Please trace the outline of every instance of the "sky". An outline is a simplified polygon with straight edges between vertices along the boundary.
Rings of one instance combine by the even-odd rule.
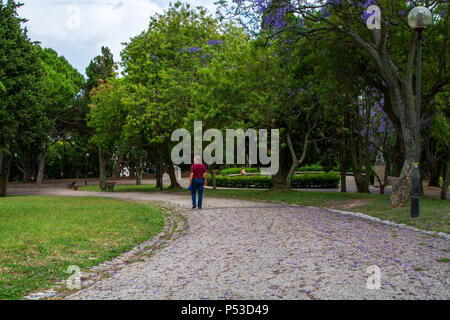
[[[147,29],[150,17],[156,13],[163,13],[169,6],[170,1],[156,0],[20,0],[24,5],[18,11],[20,16],[29,20],[25,25],[32,41],[40,41],[42,47],[53,49],[66,58],[80,73],[85,74],[85,70],[91,59],[100,54],[102,46],[108,46],[112,51],[116,61],[120,61],[120,52],[123,47],[121,42],[128,42],[130,38],[139,34]],[[214,14],[216,10],[215,0],[186,0],[192,7],[203,6]]]

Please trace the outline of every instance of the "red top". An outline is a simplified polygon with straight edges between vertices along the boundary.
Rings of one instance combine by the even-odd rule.
[[[206,168],[204,164],[192,164],[191,167],[191,174],[192,172],[194,174],[193,178],[203,178],[203,174],[207,172]]]

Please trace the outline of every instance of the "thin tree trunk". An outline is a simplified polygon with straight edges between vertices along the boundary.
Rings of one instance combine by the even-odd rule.
[[[297,157],[290,137],[290,134],[287,134],[287,142],[292,159],[292,164],[290,169],[286,178],[286,188],[291,188],[292,178],[294,174],[296,169],[302,164],[306,156],[307,147],[309,142],[309,132],[305,134],[305,135],[302,154],[299,160]]]
[[[216,190],[217,189],[216,182],[216,177],[215,172],[213,166],[208,166],[209,171],[211,175],[212,184],[213,190]]]
[[[142,161],[138,161],[136,165],[136,185],[141,185],[142,181],[143,166],[143,162]]]
[[[8,157],[3,155],[0,155],[0,197],[5,197],[7,192],[7,186],[9,178],[10,168],[11,166],[10,161]]]
[[[371,193],[370,192],[369,188],[370,184],[370,174],[371,168],[369,152],[369,137],[370,115],[370,106],[368,106],[365,110],[365,126],[364,147],[364,151],[363,156],[365,167],[365,184],[367,187],[367,192]]]
[[[351,156],[354,178],[358,193],[369,193],[369,184],[368,186],[366,177],[362,174],[362,162],[359,158],[361,157],[360,152],[361,154],[361,150],[358,150],[358,146],[360,146],[360,143],[356,142],[354,136],[352,135],[351,134],[350,139]]]
[[[447,192],[450,182],[450,153],[448,157],[447,156],[447,161],[445,165],[444,177],[444,178],[441,189],[441,194],[440,196],[441,200],[447,200]]]
[[[104,157],[105,157],[104,153],[100,146],[98,147],[99,153],[99,180],[100,188],[103,190],[105,188],[106,182],[106,178],[105,161]]]
[[[41,185],[43,181],[44,176],[45,160],[45,146],[43,146],[39,156],[39,161],[38,172],[36,180],[36,184]]]
[[[339,157],[338,155],[339,160],[340,172],[341,188],[340,192],[346,193],[345,192],[347,191],[346,184],[347,169],[345,165],[345,152],[339,152]]]

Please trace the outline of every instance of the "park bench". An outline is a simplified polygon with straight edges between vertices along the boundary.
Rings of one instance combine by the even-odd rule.
[[[71,184],[67,185],[67,187],[65,188],[70,189],[74,189],[75,185],[76,185],[76,181],[72,182]]]
[[[114,182],[106,182],[104,187],[101,188],[102,191],[107,192],[113,192],[115,184],[117,183]]]

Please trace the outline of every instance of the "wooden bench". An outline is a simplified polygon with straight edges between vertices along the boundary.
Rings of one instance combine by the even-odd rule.
[[[117,183],[115,182],[106,182],[104,187],[103,187],[100,189],[104,192],[113,192],[115,184]]]
[[[68,189],[74,189],[75,185],[76,185],[76,181],[73,182],[65,187]]]

